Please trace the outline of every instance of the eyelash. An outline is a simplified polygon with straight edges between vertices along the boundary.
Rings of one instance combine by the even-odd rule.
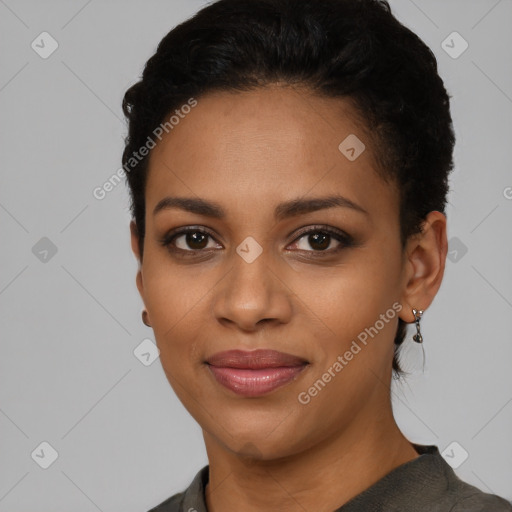
[[[297,250],[300,252],[312,253],[309,257],[316,257],[331,256],[345,248],[349,248],[355,246],[355,240],[349,235],[340,230],[328,226],[320,225],[315,225],[298,233],[292,244],[296,243],[302,238],[311,234],[316,234],[320,233],[329,235],[342,244],[335,249],[317,250]],[[209,251],[208,249],[192,249],[186,250],[171,246],[175,239],[188,233],[201,233],[215,240],[215,237],[207,230],[192,226],[168,233],[160,240],[160,244],[165,247],[170,251],[174,253],[178,253],[186,257],[194,257],[198,253],[205,253]]]

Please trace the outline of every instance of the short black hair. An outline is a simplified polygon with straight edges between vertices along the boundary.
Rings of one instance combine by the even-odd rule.
[[[149,137],[171,112],[195,98],[213,91],[246,91],[280,82],[305,87],[323,97],[342,98],[353,104],[366,129],[367,140],[371,141],[374,155],[379,164],[376,170],[383,180],[398,186],[400,201],[400,230],[402,249],[410,236],[421,231],[421,225],[428,213],[435,210],[445,213],[448,189],[448,176],[453,167],[453,150],[455,139],[450,112],[449,96],[439,75],[435,55],[419,37],[395,18],[387,1],[381,0],[218,0],[204,7],[192,17],[174,28],[159,43],[156,53],[146,62],[141,79],[126,91],[123,101],[123,110],[129,124],[122,160],[130,191],[132,215],[138,231],[140,254],[142,259],[145,229],[145,191],[148,157],[134,159],[133,155],[147,143]],[[407,324],[400,318],[395,338],[394,377],[404,374],[398,362],[399,349],[405,337]]]

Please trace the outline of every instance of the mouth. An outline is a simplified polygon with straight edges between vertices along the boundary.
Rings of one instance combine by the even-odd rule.
[[[260,349],[252,351],[232,350],[215,354],[205,361],[211,373],[217,382],[238,395],[249,397],[256,397],[265,395],[296,379],[310,363],[306,360],[293,355],[271,350]]]

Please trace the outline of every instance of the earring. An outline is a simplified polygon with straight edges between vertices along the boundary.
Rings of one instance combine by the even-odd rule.
[[[146,309],[143,309],[142,314],[142,321],[146,326],[151,327],[150,323],[148,321],[148,313]]]
[[[423,338],[420,331],[420,320],[422,316],[423,312],[423,310],[419,310],[413,309],[413,313],[415,317],[415,321],[417,333],[413,336],[413,340],[418,343],[422,343],[423,342]]]

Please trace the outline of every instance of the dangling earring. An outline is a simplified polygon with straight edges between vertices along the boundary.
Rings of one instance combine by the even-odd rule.
[[[418,343],[422,343],[423,342],[423,338],[420,331],[420,320],[422,316],[424,310],[420,310],[412,309],[413,313],[415,317],[415,321],[417,333],[413,336],[413,340]]]
[[[143,308],[142,315],[142,321],[146,326],[151,327],[150,323],[148,321],[148,313],[145,308],[144,310]]]

